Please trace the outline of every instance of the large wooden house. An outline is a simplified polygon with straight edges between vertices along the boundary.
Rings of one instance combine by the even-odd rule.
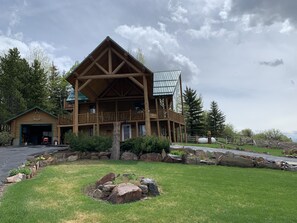
[[[121,135],[121,140],[144,135],[152,135],[168,137],[172,142],[183,141],[185,134],[185,125],[183,113],[181,71],[173,71],[153,72],[132,56],[108,36],[96,49],[91,52],[75,70],[67,77],[67,81],[73,86],[74,90],[67,99],[65,106],[69,113],[58,117],[57,131],[59,144],[63,138],[65,132],[71,130],[76,134],[80,131],[88,132],[92,135],[112,135],[114,130],[115,126],[119,126]]]

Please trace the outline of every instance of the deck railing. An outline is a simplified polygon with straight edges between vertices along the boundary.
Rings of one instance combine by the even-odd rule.
[[[129,110],[129,111],[107,112],[91,113],[87,113],[79,114],[78,117],[78,123],[81,124],[93,124],[97,123],[97,119],[99,124],[110,123],[118,121],[127,121],[125,122],[134,121],[145,121],[145,116],[143,111],[138,112],[136,111]],[[168,120],[176,122],[182,124],[184,124],[184,119],[183,115],[180,114],[170,110],[169,111],[163,110],[162,109],[158,111],[158,116],[156,110],[150,110],[150,119],[153,120],[157,120],[157,116],[159,120]],[[72,125],[73,123],[73,115],[71,114],[62,114],[64,115],[59,115],[59,124],[62,125]]]

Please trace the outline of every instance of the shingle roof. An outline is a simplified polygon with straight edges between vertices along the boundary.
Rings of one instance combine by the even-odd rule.
[[[175,71],[168,71],[154,72],[153,77],[153,96],[158,96],[173,95],[175,90],[178,83],[179,78],[181,74],[181,71],[177,70]]]
[[[23,115],[28,113],[36,109],[41,111],[55,118],[56,118],[58,117],[41,108],[37,106],[34,107],[25,111],[21,113],[16,115],[8,120],[5,121],[5,123],[8,123],[15,119],[16,119],[21,116],[23,116]]]

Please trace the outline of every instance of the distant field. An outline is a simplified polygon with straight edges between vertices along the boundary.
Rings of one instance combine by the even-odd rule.
[[[264,153],[269,154],[275,156],[284,156],[281,149],[276,149],[266,148],[249,145],[240,146],[236,145],[229,144],[225,144],[225,149],[235,150],[237,149],[254,152],[260,153]],[[204,147],[213,148],[221,148],[221,144],[216,143],[210,144],[206,144],[188,143],[180,143],[180,145],[184,145]]]
[[[6,223],[59,222],[77,223],[82,222],[139,222],[143,223],[160,222],[178,223],[183,222],[220,222],[224,223],[237,222],[243,223],[268,222],[297,222],[296,208],[297,204],[297,192],[296,188],[297,176],[296,172],[287,172],[276,170],[252,168],[242,168],[218,166],[206,166],[159,163],[112,161],[82,161],[69,164],[45,167],[34,179],[24,181],[9,187],[0,202],[0,222]],[[154,177],[161,189],[161,196],[143,201],[121,205],[114,205],[101,201],[93,200],[82,193],[82,189],[86,186],[93,183],[108,172],[123,173],[134,173],[140,176]]]

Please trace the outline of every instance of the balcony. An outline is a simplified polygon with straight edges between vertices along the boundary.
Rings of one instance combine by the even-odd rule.
[[[103,124],[107,124],[119,121],[126,122],[141,121],[145,121],[145,117],[144,112],[138,112],[130,110],[130,111],[107,112],[91,113],[84,113],[78,115],[78,124],[80,125],[97,124],[95,123]],[[156,110],[150,110],[150,117],[151,121],[159,119],[159,121],[169,120],[180,124],[184,124],[184,116],[171,110],[168,111],[164,110],[159,110],[157,115]],[[66,115],[59,115],[58,119],[59,125],[73,125],[73,114],[68,114]]]

